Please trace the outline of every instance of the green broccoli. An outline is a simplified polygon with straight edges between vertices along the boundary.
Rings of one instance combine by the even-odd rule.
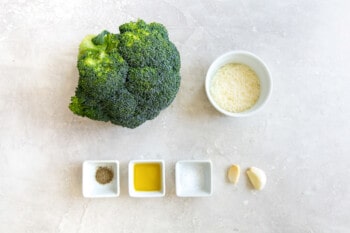
[[[180,83],[180,55],[174,44],[169,40],[166,28],[157,22],[148,24],[141,20],[124,24],[119,27],[120,34],[114,34],[104,30],[98,35],[87,35],[80,44],[78,59],[79,81],[75,93],[71,100],[69,107],[72,112],[78,115],[101,121],[109,121],[114,124],[130,128],[134,128],[149,120],[153,119],[164,109],[169,106],[174,99],[179,89]]]

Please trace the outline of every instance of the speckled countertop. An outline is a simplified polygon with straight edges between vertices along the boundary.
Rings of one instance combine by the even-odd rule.
[[[115,232],[257,232],[264,233],[349,232],[350,226],[350,106],[350,77],[349,72],[350,50],[350,2],[345,0],[326,1],[306,0],[293,1],[211,0],[99,1],[72,0],[67,2],[36,0],[0,0],[0,233],[25,232],[29,233],[66,232],[102,233]],[[67,108],[78,79],[76,66],[77,46],[86,34],[99,32],[104,28],[115,32],[120,24],[139,18],[160,22],[167,26],[171,39],[179,49],[182,59],[182,81],[180,90],[173,104],[154,120],[132,130],[75,116]],[[273,76],[274,86],[272,97],[264,109],[255,116],[239,119],[225,117],[216,112],[205,96],[204,78],[209,65],[217,56],[231,49],[248,50],[260,56],[268,65]],[[118,159],[121,164],[121,194],[119,198],[101,199],[84,199],[81,190],[81,164],[87,159]],[[129,197],[127,191],[127,164],[130,159],[145,159],[156,158],[166,160],[166,194],[165,198],[139,199]],[[214,188],[213,196],[208,198],[180,198],[175,195],[174,174],[174,162],[183,159],[209,159],[213,162]],[[226,170],[231,163],[239,163],[243,169],[254,165],[265,170],[268,177],[266,188],[260,192],[252,191],[244,174],[236,188],[226,182]]]

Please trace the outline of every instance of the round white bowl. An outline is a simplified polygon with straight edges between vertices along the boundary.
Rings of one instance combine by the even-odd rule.
[[[255,113],[261,109],[265,105],[269,98],[271,94],[272,90],[272,81],[270,73],[268,68],[264,62],[260,58],[253,54],[249,52],[245,51],[230,51],[220,56],[213,62],[209,68],[206,76],[205,85],[205,89],[209,100],[214,107],[220,112],[225,115],[233,117],[240,117],[249,116]],[[230,112],[220,107],[215,101],[211,95],[210,88],[212,80],[219,68],[230,63],[237,63],[244,64],[250,67],[257,75],[260,81],[260,95],[258,101],[249,109],[245,111],[241,112]]]

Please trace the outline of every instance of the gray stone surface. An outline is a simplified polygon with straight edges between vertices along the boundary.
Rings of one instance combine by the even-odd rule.
[[[350,200],[349,168],[350,164],[350,77],[349,72],[350,50],[350,2],[345,0],[325,1],[307,0],[291,1],[217,0],[201,0],[110,1],[74,0],[68,2],[36,0],[0,0],[0,232],[44,232],[129,232],[257,232],[264,233],[349,232]],[[78,79],[76,66],[77,46],[86,34],[97,33],[104,29],[117,30],[118,25],[138,18],[165,24],[182,57],[182,79],[181,88],[173,104],[158,117],[136,129],[132,130],[75,116],[67,108]],[[204,91],[204,77],[211,62],[222,53],[235,49],[248,50],[262,57],[271,70],[274,82],[272,98],[262,111],[249,118],[235,119],[222,116],[209,104]],[[83,199],[81,191],[81,164],[87,159],[118,159],[121,163],[121,197],[107,199]],[[166,194],[165,198],[139,199],[129,197],[127,191],[127,164],[130,159],[158,158],[166,160]],[[175,196],[174,163],[183,159],[209,159],[213,162],[214,194],[208,198],[180,198]],[[262,192],[253,192],[244,173],[236,188],[226,181],[226,170],[231,163],[240,164],[244,171],[248,166],[258,166],[266,171],[269,180]]]

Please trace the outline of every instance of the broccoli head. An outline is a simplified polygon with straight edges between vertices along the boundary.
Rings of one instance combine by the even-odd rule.
[[[84,38],[79,47],[78,63],[79,77],[78,85],[69,107],[72,112],[78,115],[101,121],[109,121],[114,124],[130,128],[134,128],[149,120],[154,118],[173,101],[179,89],[180,83],[180,55],[174,44],[169,40],[168,33],[165,27],[157,22],[148,24],[141,20],[124,24],[119,27],[120,34],[114,34],[104,30],[98,35],[89,35]]]

